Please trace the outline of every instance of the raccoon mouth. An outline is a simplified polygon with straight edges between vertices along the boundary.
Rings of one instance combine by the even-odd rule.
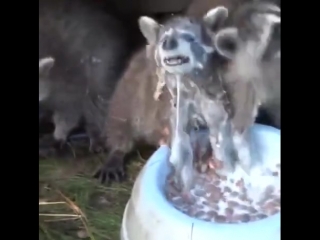
[[[168,57],[164,59],[164,63],[169,66],[178,66],[189,62],[189,57],[184,56],[180,55],[179,56],[169,57]]]

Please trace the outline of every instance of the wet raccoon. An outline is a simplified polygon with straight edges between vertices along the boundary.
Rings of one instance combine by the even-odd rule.
[[[100,6],[91,1],[81,0],[39,0],[39,104],[53,112],[53,121],[55,125],[54,138],[58,141],[65,142],[70,131],[77,126],[81,118],[85,120],[87,132],[90,138],[90,149],[99,151],[103,145],[100,134],[104,127],[106,111],[108,107],[108,102],[122,71],[126,64],[128,52],[128,46],[126,32],[122,25],[115,19],[102,10]]]
[[[228,11],[223,7],[217,7],[212,9],[204,16],[202,21],[190,19],[190,20],[176,18],[171,24],[167,24],[155,36],[157,23],[149,19],[149,24],[145,26],[148,31],[147,37],[150,43],[157,36],[162,40],[157,43],[157,47],[155,53],[155,58],[158,66],[162,69],[165,74],[163,81],[171,93],[175,93],[177,86],[177,78],[181,83],[181,98],[183,99],[181,105],[183,109],[179,110],[180,118],[183,126],[179,127],[177,132],[174,131],[175,127],[172,127],[173,139],[172,153],[169,159],[176,171],[176,179],[181,178],[185,186],[190,186],[192,174],[184,174],[183,172],[191,173],[192,161],[194,160],[186,139],[190,139],[190,129],[188,132],[186,124],[194,118],[199,120],[209,128],[210,134],[211,147],[214,148],[213,155],[220,160],[224,160],[226,165],[232,165],[236,161],[230,153],[230,144],[227,139],[230,139],[229,133],[224,131],[224,125],[227,124],[228,115],[224,90],[217,71],[220,67],[219,56],[215,53],[210,36],[218,29],[220,24],[226,19]],[[221,134],[225,146],[220,148],[215,146],[221,143]],[[189,157],[186,156],[186,152],[189,152]]]
[[[280,32],[275,35],[273,33],[274,25],[280,23],[280,8],[275,5],[267,3],[246,4],[236,12],[233,21],[234,27],[230,27],[220,30],[214,38],[215,46],[220,54],[230,60],[229,65],[223,74],[223,77],[232,107],[234,111],[232,116],[233,134],[234,143],[237,149],[240,149],[239,154],[240,163],[247,172],[251,169],[252,165],[258,163],[258,158],[253,163],[253,157],[250,158],[249,134],[248,129],[254,122],[260,105],[272,111],[276,123],[280,128],[280,118],[281,106],[280,99],[281,65]]]
[[[266,2],[266,3],[270,2],[280,7],[281,1],[279,0],[193,0],[189,6],[186,12],[186,16],[202,16],[209,8],[213,8],[217,6],[222,5],[228,9],[230,18],[232,23],[232,17],[238,10],[240,8],[245,4],[261,3]],[[278,106],[274,106],[264,106],[260,107],[258,117],[256,121],[277,127],[279,127],[276,121],[271,121],[278,118],[275,110]],[[271,48],[273,44],[279,44],[274,40],[270,42],[268,49]],[[266,53],[271,53],[271,51],[267,50]]]
[[[206,37],[205,30],[216,24],[214,17],[210,15],[206,20],[208,25],[204,25],[203,20],[196,20],[184,17],[176,17],[169,20],[161,25],[154,20],[148,17],[142,17],[139,21],[140,28],[148,43],[147,49],[143,49],[134,56],[128,68],[119,83],[111,100],[106,127],[107,145],[111,149],[111,153],[107,159],[105,165],[94,175],[103,181],[108,180],[111,174],[118,178],[124,175],[123,160],[126,154],[132,150],[136,142],[140,140],[147,142],[153,145],[158,145],[165,137],[170,144],[170,137],[165,129],[170,129],[171,116],[173,112],[173,106],[171,102],[172,95],[165,86],[160,96],[155,97],[155,93],[159,90],[159,78],[163,77],[167,80],[167,74],[163,75],[162,66],[157,63],[158,59],[156,55],[161,46],[167,47],[171,47],[176,44],[166,40],[167,31],[171,28],[179,27],[186,30],[191,29],[195,30],[197,40],[201,41],[193,45],[200,53],[201,58],[206,56],[201,54],[204,49],[210,49],[211,38]],[[189,54],[187,59],[180,59],[179,56],[175,56],[171,59],[162,59],[175,69],[174,65],[183,62],[181,70],[192,67],[199,62]],[[193,41],[192,36],[185,34],[185,41]]]
[[[254,157],[250,148],[248,136],[244,130],[247,130],[248,126],[243,126],[242,120],[250,119],[252,125],[256,113],[258,101],[254,90],[252,86],[240,81],[231,83],[228,77],[232,70],[225,67],[221,58],[215,56],[209,64],[204,65],[199,61],[194,60],[202,59],[197,56],[201,51],[193,49],[193,44],[185,40],[185,36],[194,40],[190,42],[199,42],[198,37],[191,29],[177,28],[168,29],[163,39],[165,44],[158,51],[158,57],[165,70],[170,73],[176,75],[182,75],[184,82],[187,82],[197,89],[192,104],[196,113],[204,118],[205,122],[209,129],[211,146],[213,149],[213,156],[218,160],[223,161],[224,168],[218,171],[222,174],[229,171],[233,171],[236,164],[240,164],[249,175],[252,165],[259,160]],[[229,42],[219,41],[219,38],[225,35],[219,33],[225,33],[220,30],[214,39],[220,55],[226,56],[228,55],[220,49]],[[173,79],[166,84],[169,89],[175,87]],[[202,50],[203,56],[211,56],[209,54]],[[182,162],[177,160],[175,165],[180,166]],[[241,31],[246,30],[246,26],[240,26]],[[243,12],[242,7],[236,14]],[[260,34],[260,32],[253,31],[254,34]],[[267,4],[258,4],[258,6],[263,6]],[[260,36],[265,36],[264,31]],[[225,76],[228,81],[223,81]],[[210,11],[217,11],[218,7],[217,8]],[[257,47],[256,52],[260,52]],[[240,57],[239,62],[243,61]],[[199,65],[193,64],[199,62]],[[235,22],[241,23],[239,20]],[[186,72],[189,68],[190,72]],[[243,16],[247,17],[244,13]]]
[[[224,77],[230,88],[231,95],[234,99],[232,104],[237,104],[238,111],[234,117],[234,123],[241,132],[253,122],[259,105],[272,109],[274,113],[276,125],[280,128],[281,96],[281,49],[280,45],[281,37],[281,28],[280,8],[275,5],[267,3],[245,4],[236,14],[233,20],[234,26],[220,30],[215,37],[215,44],[220,54],[230,60],[229,66]]]

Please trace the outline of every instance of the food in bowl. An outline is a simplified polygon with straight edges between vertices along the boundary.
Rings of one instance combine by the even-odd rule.
[[[174,180],[172,172],[167,176],[165,188],[166,196],[168,200],[175,208],[189,216],[206,221],[221,223],[241,223],[254,221],[266,218],[280,212],[280,181],[281,165],[275,161],[272,164],[268,163],[259,165],[254,167],[250,175],[246,174],[239,165],[235,171],[227,176],[219,176],[214,169],[209,169],[206,173],[201,173],[194,168],[195,183],[193,187],[190,191],[191,201],[184,198],[179,190],[180,188]]]

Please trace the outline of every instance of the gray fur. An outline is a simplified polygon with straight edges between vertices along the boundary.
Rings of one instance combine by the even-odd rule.
[[[54,65],[46,77],[39,77],[39,101],[41,96],[41,105],[54,112],[53,120],[55,125],[54,137],[58,140],[65,141],[70,131],[77,126],[82,118],[86,121],[86,128],[91,140],[91,148],[101,148],[103,143],[100,134],[104,127],[106,112],[109,100],[126,61],[127,53],[126,33],[122,25],[115,19],[102,10],[102,7],[90,1],[82,0],[39,0],[39,59],[50,56],[55,59]]]
[[[228,55],[232,60],[226,75],[226,79],[230,86],[235,83],[234,89],[243,86],[248,87],[243,89],[252,88],[246,92],[242,91],[237,91],[236,102],[243,105],[251,106],[243,101],[256,103],[254,108],[258,108],[260,104],[280,107],[280,88],[281,52],[280,45],[274,44],[272,50],[269,43],[280,42],[280,36],[276,36],[276,39],[273,38],[272,31],[275,27],[275,23],[269,20],[278,18],[280,22],[280,9],[274,5],[266,4],[259,4],[247,5],[240,9],[236,19],[235,27],[226,28],[222,30],[216,35],[215,40],[218,51],[222,55]],[[230,51],[222,46],[225,41],[233,42],[236,47],[236,51]],[[242,110],[244,119],[255,117],[257,110],[253,111],[253,116],[248,114]],[[246,125],[245,120],[235,121],[239,125]],[[276,10],[273,16],[271,11]],[[250,102],[248,96],[253,99]],[[242,115],[236,115],[237,118]],[[273,51],[273,55],[269,53]]]
[[[180,184],[182,192],[188,192],[192,188],[193,184],[193,164],[194,158],[192,144],[190,134],[192,129],[189,125],[189,119],[191,119],[189,107],[190,105],[188,99],[184,99],[181,95],[182,90],[180,87],[181,82],[179,83],[177,91],[179,91],[178,95],[176,108],[173,111],[171,119],[172,140],[171,149],[171,154],[169,160],[174,167],[175,175],[176,182]],[[182,79],[177,79],[178,82]]]
[[[139,22],[140,29],[148,42],[148,46],[144,49],[140,51],[132,58],[130,63],[124,74],[118,84],[111,100],[105,127],[105,135],[108,136],[107,141],[107,145],[111,149],[111,153],[107,159],[105,164],[95,175],[103,180],[114,174],[118,176],[123,174],[123,160],[126,154],[130,152],[136,143],[142,141],[157,146],[161,140],[166,140],[170,145],[171,137],[163,133],[165,128],[171,129],[170,119],[172,115],[173,107],[171,100],[172,95],[175,91],[175,83],[169,80],[172,75],[166,74],[162,67],[158,51],[160,31],[162,33],[171,28],[178,26],[181,28],[191,29],[195,26],[200,37],[203,30],[210,31],[207,29],[198,27],[204,22],[183,17],[177,17],[169,20],[162,25],[148,17],[140,17]],[[173,87],[168,92],[168,88],[161,89],[163,80],[171,82]],[[201,40],[205,42],[208,47],[211,43],[211,39],[206,35],[207,38]]]
[[[176,76],[182,77],[182,91],[185,96],[183,100],[189,112],[187,120],[191,120],[191,116],[198,116],[208,127],[210,131],[210,140],[215,158],[225,161],[225,170],[232,171],[236,160],[233,147],[230,122],[228,122],[228,111],[226,95],[220,78],[218,74],[219,66],[219,62],[215,60],[214,49],[210,40],[208,40],[210,35],[215,33],[211,30],[218,23],[214,21],[223,21],[227,16],[227,10],[221,6],[211,10],[204,16],[202,21],[195,21],[179,18],[162,27],[158,28],[157,37],[158,41],[156,45],[155,58],[158,66],[165,70],[165,81],[169,91],[174,93],[176,90]],[[187,63],[182,63],[175,66],[169,66],[164,59],[174,56],[186,56],[191,60]],[[181,170],[185,168],[185,165],[190,166],[189,161],[185,161],[181,158],[172,162],[178,175],[182,174]],[[168,50],[163,44],[165,40],[176,41],[178,45],[172,44],[173,48]],[[197,43],[198,47],[202,50],[201,54],[192,50],[192,43]],[[187,42],[184,38],[185,34],[192,36],[194,40]],[[172,142],[178,142],[185,146],[185,143],[175,139],[174,133]],[[154,21],[149,26],[154,29]],[[183,153],[173,153],[178,156]],[[188,178],[184,181],[190,182]],[[171,117],[175,118],[174,113]],[[181,145],[180,150],[184,148]],[[186,120],[185,124],[189,123]]]
[[[280,22],[280,9],[275,5],[263,3],[244,5],[236,14],[234,26],[220,30],[215,37],[215,44],[220,54],[230,59],[230,64],[223,77],[234,110],[232,120],[233,128],[234,132],[233,137],[233,142],[238,150],[238,157],[243,168],[248,172],[253,164],[254,164],[250,152],[248,129],[254,122],[259,108],[261,104],[267,108],[272,109],[277,125],[280,126],[280,85],[281,77],[280,73],[281,67],[281,56],[272,55],[266,51],[280,52],[280,46],[276,49],[270,49],[270,43],[272,40],[274,24]],[[234,50],[226,48],[225,41],[233,42],[236,47]]]
[[[234,166],[237,161],[234,146],[232,140],[232,135],[230,123],[229,118],[229,113],[230,111],[224,88],[220,78],[218,74],[220,68],[217,68],[210,78],[208,78],[206,83],[197,85],[197,92],[195,96],[195,105],[199,112],[204,118],[207,125],[209,129],[209,137],[212,149],[213,149],[213,155],[216,160],[223,161],[225,167],[219,172],[223,175],[225,171],[234,171]]]
[[[228,16],[228,12],[226,8],[220,6],[214,9],[211,9],[201,20],[183,17],[178,17],[171,19],[162,25],[159,24],[154,20],[148,17],[141,17],[139,21],[140,28],[149,43],[157,46],[156,49],[155,56],[158,66],[170,73],[176,73],[183,74],[192,72],[202,68],[208,61],[207,56],[215,50],[212,47],[211,40],[208,33],[213,34],[212,29],[215,29],[215,25],[225,20]],[[179,56],[187,60],[185,63],[182,59],[175,58]],[[171,58],[177,59],[169,60]]]
[[[156,71],[157,68],[154,59],[147,57],[147,51],[144,49],[135,54],[124,74],[120,80],[110,101],[104,133],[107,137],[107,145],[110,150],[110,154],[106,160],[105,164],[96,172],[95,177],[99,178],[102,182],[110,180],[110,175],[114,175],[117,178],[123,177],[123,171],[124,157],[133,150],[137,143],[144,142],[154,146],[158,146],[160,141],[170,139],[170,137],[164,134],[164,128],[170,128],[169,118],[171,113],[171,99],[170,94],[167,89],[164,89],[159,100],[154,99],[154,92],[156,91],[158,83],[158,77]]]

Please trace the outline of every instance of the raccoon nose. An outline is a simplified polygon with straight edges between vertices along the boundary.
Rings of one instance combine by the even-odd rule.
[[[164,50],[171,50],[175,49],[178,45],[177,40],[171,37],[166,39],[164,40],[166,41],[164,41],[162,46]]]

